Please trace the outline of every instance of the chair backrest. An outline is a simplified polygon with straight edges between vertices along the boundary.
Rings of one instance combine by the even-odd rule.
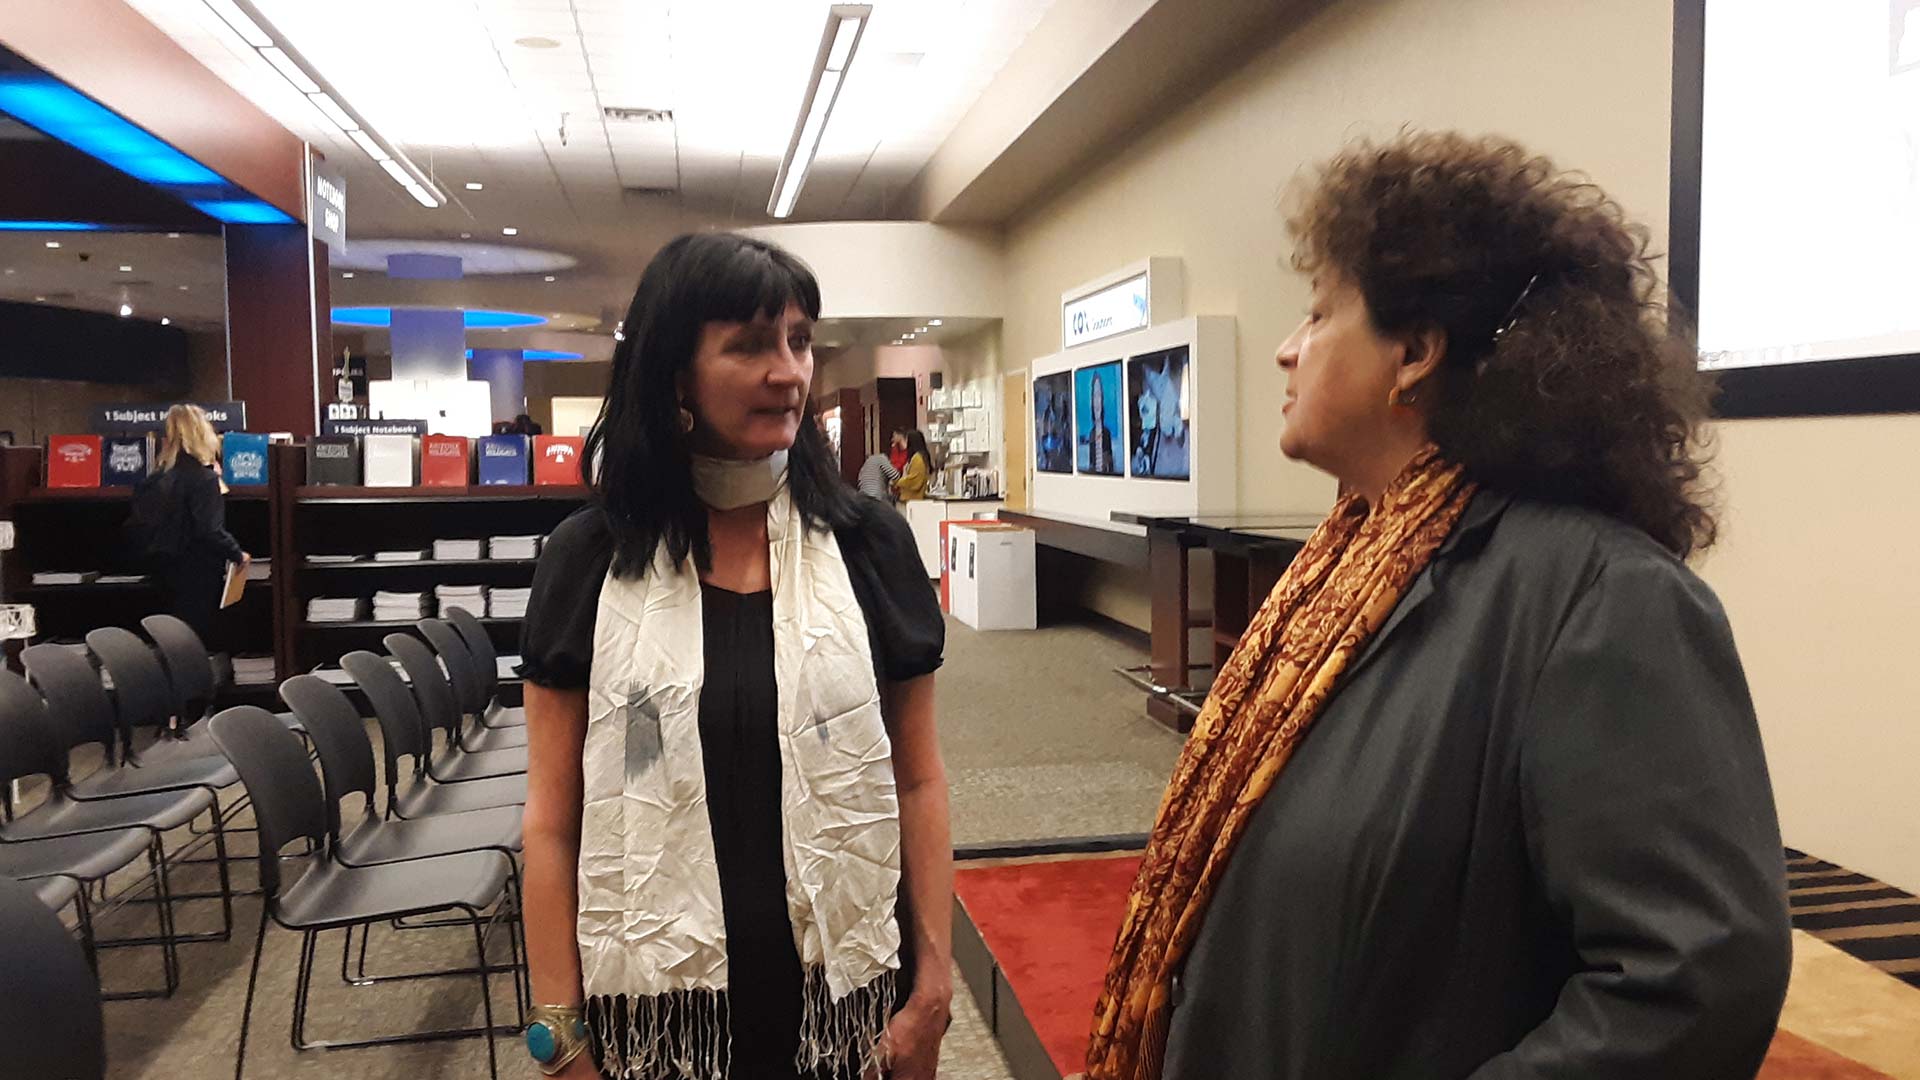
[[[304,725],[321,763],[330,838],[337,840],[341,831],[340,802],[355,791],[363,795],[363,809],[373,812],[376,782],[372,745],[356,708],[341,690],[314,675],[304,674],[292,677],[280,686],[280,695]]]
[[[281,885],[279,852],[296,840],[309,840],[318,851],[328,838],[325,798],[300,739],[269,712],[256,706],[237,706],[223,710],[208,722],[213,742],[234,766],[251,800],[259,837],[259,878],[263,891],[277,905]]]
[[[42,644],[25,649],[23,658],[27,672],[45,699],[51,729],[62,751],[86,744],[97,744],[103,747],[110,762],[115,759],[123,735],[118,726],[113,703],[88,655],[80,650],[66,645]]]
[[[434,728],[445,731],[450,742],[457,741],[460,716],[460,710],[447,677],[442,671],[435,655],[423,641],[405,634],[387,634],[382,643],[402,664],[408,674],[428,738]]]
[[[454,690],[458,707],[462,713],[476,716],[484,711],[486,699],[483,681],[474,664],[474,657],[458,632],[448,621],[437,619],[421,619],[415,625],[442,660]]]
[[[211,657],[198,635],[187,623],[172,615],[154,614],[141,619],[142,627],[152,639],[162,659],[174,694],[175,712],[183,725],[203,719],[215,695],[215,678]]]
[[[9,1039],[6,1053],[0,1056],[0,1080],[54,1079],[97,1080],[105,1075],[106,1059],[99,989],[79,944],[28,885],[0,876],[0,1015],[13,1017],[22,1027]]]
[[[133,731],[140,728],[164,729],[175,710],[174,694],[158,656],[148,644],[132,632],[116,626],[90,630],[85,640],[113,681],[113,697],[124,746],[131,752]]]
[[[498,696],[498,653],[486,628],[475,614],[462,607],[444,608],[443,614],[454,626],[467,646],[481,675],[483,684],[483,708]]]
[[[430,738],[413,695],[387,658],[365,650],[358,650],[341,657],[341,665],[354,679],[373,707],[383,735],[383,745],[387,759],[389,787],[394,783],[398,757],[414,756],[416,774],[424,765],[424,759],[430,748]]]
[[[49,776],[59,788],[68,783],[65,749],[58,741],[43,698],[26,680],[0,667],[0,802],[8,799],[12,781],[37,776]]]

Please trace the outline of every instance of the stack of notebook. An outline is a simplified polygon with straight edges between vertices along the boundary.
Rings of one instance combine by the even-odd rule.
[[[246,578],[250,581],[264,581],[270,579],[272,564],[271,559],[263,558],[256,558],[249,563],[246,573]]]
[[[307,612],[307,621],[315,623],[330,622],[351,622],[361,618],[365,600],[359,597],[314,597],[309,600]]]
[[[426,558],[427,552],[423,549],[405,549],[399,550],[376,551],[373,557],[375,562],[407,562],[420,561]]]
[[[482,541],[478,539],[435,539],[432,548],[432,558],[436,560],[478,560],[482,558]]]
[[[235,655],[232,660],[233,682],[237,685],[249,685],[268,684],[273,682],[276,675],[273,656],[269,655],[243,655]]]
[[[72,585],[94,583],[100,576],[99,571],[77,571],[71,572],[39,571],[32,574],[31,585]]]
[[[373,620],[380,622],[412,622],[427,615],[426,594],[419,592],[391,592],[382,590],[377,592],[373,599]]]
[[[440,585],[435,587],[435,597],[440,615],[444,618],[451,608],[461,608],[476,616],[484,614],[487,609],[487,587],[478,585]]]
[[[311,554],[307,556],[306,561],[311,564],[325,565],[344,564],[360,561],[363,557],[355,554]]]
[[[508,588],[496,587],[489,590],[488,599],[488,616],[496,618],[524,618],[526,614],[531,588]]]
[[[493,536],[488,539],[488,558],[498,560],[530,560],[537,557],[540,539],[536,534],[527,536]]]
[[[147,574],[102,574],[97,577],[96,584],[113,584],[120,585],[144,583],[149,580]]]

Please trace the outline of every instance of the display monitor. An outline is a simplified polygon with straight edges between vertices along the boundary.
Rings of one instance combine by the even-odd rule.
[[[1133,477],[1182,481],[1190,479],[1190,448],[1189,346],[1183,345],[1130,358],[1126,363],[1130,468]]]
[[[1072,474],[1073,470],[1073,434],[1074,390],[1072,372],[1059,372],[1034,379],[1033,397],[1036,467],[1039,472]]]
[[[1121,365],[1117,360],[1078,369],[1074,374],[1074,397],[1076,421],[1076,470],[1083,475],[1116,476],[1124,475],[1124,464],[1121,455]]]

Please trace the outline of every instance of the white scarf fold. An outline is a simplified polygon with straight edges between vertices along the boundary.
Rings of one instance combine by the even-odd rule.
[[[723,994],[728,986],[727,946],[699,735],[698,707],[704,672],[701,584],[692,560],[675,567],[661,545],[648,572],[636,581],[607,576],[597,608],[583,764],[584,800],[580,846],[578,934],[585,990],[609,1080],[719,1080],[728,1074]],[[866,625],[838,542],[830,530],[809,529],[781,483],[768,506],[788,911],[805,976],[798,1067],[870,1065],[896,998],[900,935],[894,912],[900,877],[900,833],[894,777]]]

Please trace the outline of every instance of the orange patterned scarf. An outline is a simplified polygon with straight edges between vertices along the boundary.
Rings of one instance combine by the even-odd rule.
[[[1451,531],[1475,491],[1462,472],[1429,446],[1387,488],[1376,511],[1355,495],[1341,500],[1285,571],[1216,680],[1169,783],[1133,890],[1095,1015],[1087,1080],[1156,1080],[1161,1072],[1170,1012],[1169,982],[1183,963],[1229,859],[1254,812],[1355,659]]]

